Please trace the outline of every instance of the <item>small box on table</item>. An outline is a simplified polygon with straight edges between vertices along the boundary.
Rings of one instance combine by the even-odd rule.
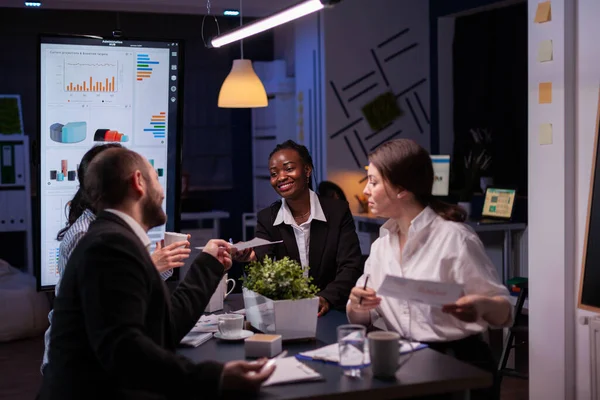
[[[258,358],[263,357],[271,358],[282,352],[282,335],[266,334],[255,334],[245,340],[245,351],[246,357]]]

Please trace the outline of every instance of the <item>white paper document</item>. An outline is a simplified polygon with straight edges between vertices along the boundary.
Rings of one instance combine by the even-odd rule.
[[[323,379],[322,375],[315,371],[311,368],[299,361],[294,357],[288,357],[284,358],[276,359],[276,367],[273,373],[263,384],[263,386],[269,386],[287,383],[292,383],[296,382],[321,380]]]
[[[250,248],[254,248],[273,244],[282,243],[283,241],[284,240],[276,241],[270,241],[263,239],[259,238],[255,238],[251,240],[246,242],[238,242],[232,245],[239,251],[241,251]],[[196,249],[200,250],[204,250],[204,246],[200,247],[196,247]]]
[[[430,305],[440,306],[456,302],[463,294],[464,287],[459,284],[430,281],[408,279],[395,276],[387,275],[377,291],[377,295],[396,298],[396,299],[413,301]]]
[[[335,343],[315,350],[299,353],[297,357],[304,360],[312,360],[321,361],[338,364],[340,359],[339,348],[339,344]],[[403,340],[400,340],[399,354],[405,354],[427,347],[426,345],[418,342],[411,342]],[[366,339],[364,344],[363,363],[365,365],[370,365],[370,357],[368,339]],[[357,350],[352,348],[353,351],[360,352]]]

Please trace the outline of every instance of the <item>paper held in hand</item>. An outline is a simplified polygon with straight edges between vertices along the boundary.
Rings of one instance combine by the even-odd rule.
[[[241,251],[250,248],[254,248],[273,244],[282,243],[283,241],[284,240],[276,241],[271,241],[273,242],[260,238],[255,238],[251,240],[246,242],[238,242],[232,245],[239,251]],[[204,250],[204,246],[200,247],[196,247],[196,249],[200,250]]]
[[[463,285],[452,283],[446,283],[431,281],[408,279],[390,275],[386,275],[385,279],[377,291],[377,295],[396,298],[396,299],[414,301],[430,305],[439,306],[455,303],[463,294],[464,289]]]

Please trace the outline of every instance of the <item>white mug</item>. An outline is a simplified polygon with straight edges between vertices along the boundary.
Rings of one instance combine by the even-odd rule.
[[[223,297],[224,299],[235,289],[236,283],[234,279],[228,279],[228,275],[226,274],[225,274],[221,282],[223,286]],[[233,284],[230,290],[227,290],[230,282]]]
[[[223,309],[224,305],[224,300],[234,289],[236,284],[234,279],[228,279],[226,274],[225,274],[212,295],[206,308],[204,312],[213,312],[218,311]],[[227,289],[229,281],[232,281],[233,285],[229,292]]]
[[[164,237],[164,245],[167,246],[173,243],[180,241],[186,241],[188,235],[186,234],[171,232],[165,232]]]

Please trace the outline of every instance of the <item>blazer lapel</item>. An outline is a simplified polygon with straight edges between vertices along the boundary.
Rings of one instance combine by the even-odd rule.
[[[311,221],[310,233],[309,256],[309,263],[310,271],[314,273],[320,268],[323,253],[325,248],[328,231],[328,226],[327,222],[316,220]]]
[[[293,229],[291,226],[285,224],[281,224],[277,226],[277,227],[281,235],[286,252],[285,253],[292,259],[300,262],[300,258],[299,251]]]

